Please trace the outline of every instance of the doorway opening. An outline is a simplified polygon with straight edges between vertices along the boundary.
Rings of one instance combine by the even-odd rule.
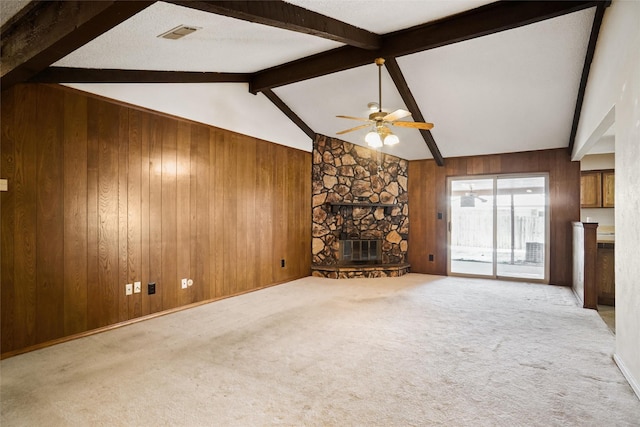
[[[548,243],[549,226],[548,203],[548,174],[520,174],[518,175],[503,175],[464,177],[452,177],[448,179],[449,219],[448,274],[492,278],[504,278],[543,282],[548,283]]]

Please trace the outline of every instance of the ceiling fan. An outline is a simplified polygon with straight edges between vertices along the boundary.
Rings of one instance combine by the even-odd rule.
[[[466,194],[461,196],[460,207],[475,207],[475,200],[477,199],[484,203],[488,200],[479,196],[474,192],[472,184],[469,184],[469,191],[464,193]]]
[[[373,126],[372,130],[366,135],[365,140],[369,146],[375,147],[379,147],[383,145],[393,145],[399,142],[398,137],[392,133],[388,126],[390,125],[395,126],[429,130],[435,126],[432,123],[399,121],[411,115],[409,111],[399,109],[391,113],[386,112],[382,110],[381,79],[381,69],[385,61],[383,58],[376,58],[375,63],[378,67],[378,81],[379,97],[377,106],[379,110],[369,114],[369,118],[363,118],[341,115],[335,117],[368,122],[365,124],[338,132],[337,135],[340,135],[368,127]]]

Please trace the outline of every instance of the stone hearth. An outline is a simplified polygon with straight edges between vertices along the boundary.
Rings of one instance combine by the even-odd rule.
[[[406,263],[401,264],[390,264],[368,265],[346,265],[326,266],[312,265],[312,275],[316,277],[322,277],[336,279],[361,278],[399,277],[409,272],[410,265]]]

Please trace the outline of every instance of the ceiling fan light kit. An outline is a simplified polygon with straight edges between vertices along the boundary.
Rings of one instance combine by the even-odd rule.
[[[368,132],[365,137],[365,140],[370,147],[375,148],[381,147],[383,144],[382,140],[380,136],[376,131],[372,130],[372,131]]]
[[[390,129],[385,126],[380,125],[366,134],[365,140],[370,147],[374,148],[378,148],[384,145],[390,146],[399,143],[399,139],[397,135],[393,134]]]
[[[399,143],[399,138],[397,135],[393,134],[390,134],[384,138],[384,145],[395,145]]]
[[[428,130],[434,127],[433,123],[399,121],[402,119],[411,116],[411,113],[405,110],[399,109],[391,113],[388,113],[382,110],[381,79],[381,68],[385,61],[383,58],[376,58],[375,63],[378,67],[378,79],[379,99],[378,103],[372,102],[368,103],[368,108],[374,111],[366,118],[339,115],[335,117],[368,122],[367,124],[361,125],[338,132],[336,133],[340,135],[367,127],[371,124],[374,128],[366,134],[365,141],[371,148],[378,148],[384,145],[391,146],[399,143],[399,137],[391,132],[388,125]]]

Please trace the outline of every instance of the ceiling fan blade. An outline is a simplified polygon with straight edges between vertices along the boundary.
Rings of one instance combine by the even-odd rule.
[[[390,123],[395,126],[412,128],[428,130],[433,128],[435,124],[431,123],[417,122],[409,122],[398,121]]]
[[[384,116],[382,120],[390,122],[394,122],[395,121],[412,115],[409,111],[399,109],[395,111]]]
[[[341,131],[336,133],[338,135],[340,135],[357,130],[370,126],[368,123],[363,125],[357,126],[356,127]]]
[[[342,115],[338,115],[335,117],[340,118],[349,119],[354,120],[365,121],[369,121],[371,120],[367,118],[363,118],[348,116]]]

